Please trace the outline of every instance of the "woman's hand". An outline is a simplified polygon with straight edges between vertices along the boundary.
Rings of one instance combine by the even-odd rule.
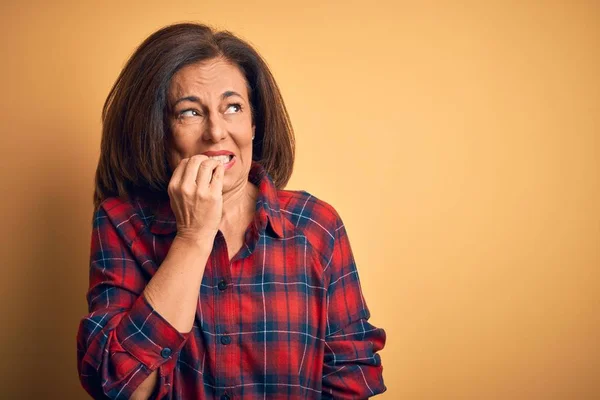
[[[182,159],[174,171],[168,186],[168,192],[170,199],[170,204],[177,221],[177,236],[195,242],[207,240],[213,240],[219,228],[222,215],[223,203],[222,193],[224,176],[224,168],[221,162],[202,155],[196,155],[187,159]]]

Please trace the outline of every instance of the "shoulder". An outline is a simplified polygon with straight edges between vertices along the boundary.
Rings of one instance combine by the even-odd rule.
[[[308,192],[303,190],[298,191],[290,190],[278,190],[278,194],[282,216],[298,229],[311,236],[318,235],[325,235],[333,239],[336,231],[342,224],[341,218],[337,211],[332,205]]]
[[[132,199],[127,199],[119,197],[109,197],[101,202],[94,212],[94,218],[93,225],[94,229],[107,230],[105,229],[116,230],[119,234],[126,242],[131,243],[137,239],[142,231],[147,229],[147,217],[146,213],[150,212],[150,207],[136,198]]]

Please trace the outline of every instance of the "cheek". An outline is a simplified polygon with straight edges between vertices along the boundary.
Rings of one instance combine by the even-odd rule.
[[[170,135],[169,142],[169,147],[172,152],[182,155],[182,159],[193,151],[194,146],[197,141],[197,135],[193,132],[179,129],[177,130],[173,130]]]
[[[192,142],[189,137],[189,135],[184,135],[179,132],[175,132],[177,133],[170,134],[167,143],[167,155],[169,163],[172,169],[173,169],[179,164],[180,160],[189,156],[190,146],[190,142]]]
[[[246,160],[250,161],[252,159],[253,149],[253,145],[252,134],[251,131],[249,135],[244,135],[244,138],[242,143],[241,148],[242,157]]]

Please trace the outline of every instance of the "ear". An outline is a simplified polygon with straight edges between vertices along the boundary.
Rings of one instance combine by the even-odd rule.
[[[252,125],[252,139],[256,138],[255,137],[255,125]]]

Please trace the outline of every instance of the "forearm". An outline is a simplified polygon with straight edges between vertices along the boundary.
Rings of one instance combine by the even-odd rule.
[[[207,261],[212,249],[213,239],[209,236],[202,240],[189,240],[176,236],[165,259],[145,288],[143,294],[152,307],[179,332],[186,333],[192,329],[197,307],[199,290]]]
[[[154,276],[147,285],[143,294],[155,310],[177,330],[184,333],[192,329],[196,310],[200,286],[206,263],[212,247],[212,242],[209,237],[204,241],[191,241],[176,236],[165,259]],[[158,370],[155,370],[138,386],[131,398],[137,400],[145,400],[151,396],[157,383]]]
[[[154,390],[157,380],[158,370],[155,370],[138,386],[132,395],[130,399],[133,400],[145,400],[149,398],[152,394]]]

